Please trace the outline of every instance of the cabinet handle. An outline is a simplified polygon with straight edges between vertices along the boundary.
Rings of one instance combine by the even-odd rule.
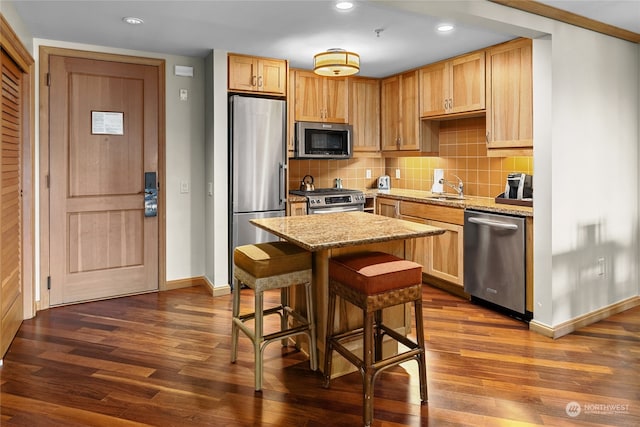
[[[252,81],[251,86],[256,86],[257,84],[257,76],[255,75],[252,76]]]
[[[488,146],[490,142],[489,139],[490,133],[488,130],[486,133],[486,143]]]
[[[262,76],[258,76],[258,87],[262,87]]]
[[[449,109],[452,110],[453,108],[453,99],[451,98],[449,98]]]

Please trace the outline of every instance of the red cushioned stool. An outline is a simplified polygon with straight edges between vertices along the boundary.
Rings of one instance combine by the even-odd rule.
[[[370,426],[373,419],[373,388],[377,375],[385,369],[413,359],[417,361],[419,369],[420,395],[422,403],[427,402],[426,368],[422,311],[422,268],[419,264],[380,252],[365,252],[334,257],[329,260],[329,290],[327,332],[325,348],[324,386],[328,388],[330,383],[332,353],[334,349],[351,363],[356,366],[363,376],[363,417],[365,426]],[[411,302],[415,303],[416,337],[415,342],[383,324],[382,309]],[[339,333],[334,333],[334,324],[336,296],[362,309],[364,320],[362,328]],[[382,343],[384,336],[389,336],[408,348],[405,352],[382,358]],[[363,359],[349,350],[344,343],[361,337],[363,341]]]

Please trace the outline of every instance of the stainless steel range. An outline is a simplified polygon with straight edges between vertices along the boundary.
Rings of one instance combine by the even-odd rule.
[[[355,190],[334,188],[321,188],[310,191],[296,190],[289,191],[292,194],[307,197],[308,214],[318,214],[353,211],[364,211],[365,197],[363,192],[359,190]]]

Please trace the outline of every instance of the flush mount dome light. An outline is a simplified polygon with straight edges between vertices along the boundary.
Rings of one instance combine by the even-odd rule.
[[[440,32],[449,32],[453,30],[454,28],[455,27],[451,24],[444,23],[437,26],[437,30]]]
[[[349,1],[338,1],[335,6],[337,9],[342,10],[348,10],[352,9],[354,5],[353,2]]]
[[[359,72],[360,64],[360,58],[358,54],[337,48],[333,48],[314,56],[314,72],[319,75],[333,77],[354,75]]]
[[[144,23],[144,20],[140,18],[134,17],[125,17],[121,19],[126,23],[132,25],[140,25]]]

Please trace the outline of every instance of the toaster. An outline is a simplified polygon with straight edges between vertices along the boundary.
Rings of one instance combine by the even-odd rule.
[[[386,175],[383,175],[378,178],[377,182],[377,186],[378,190],[389,190],[390,188],[390,176]]]

